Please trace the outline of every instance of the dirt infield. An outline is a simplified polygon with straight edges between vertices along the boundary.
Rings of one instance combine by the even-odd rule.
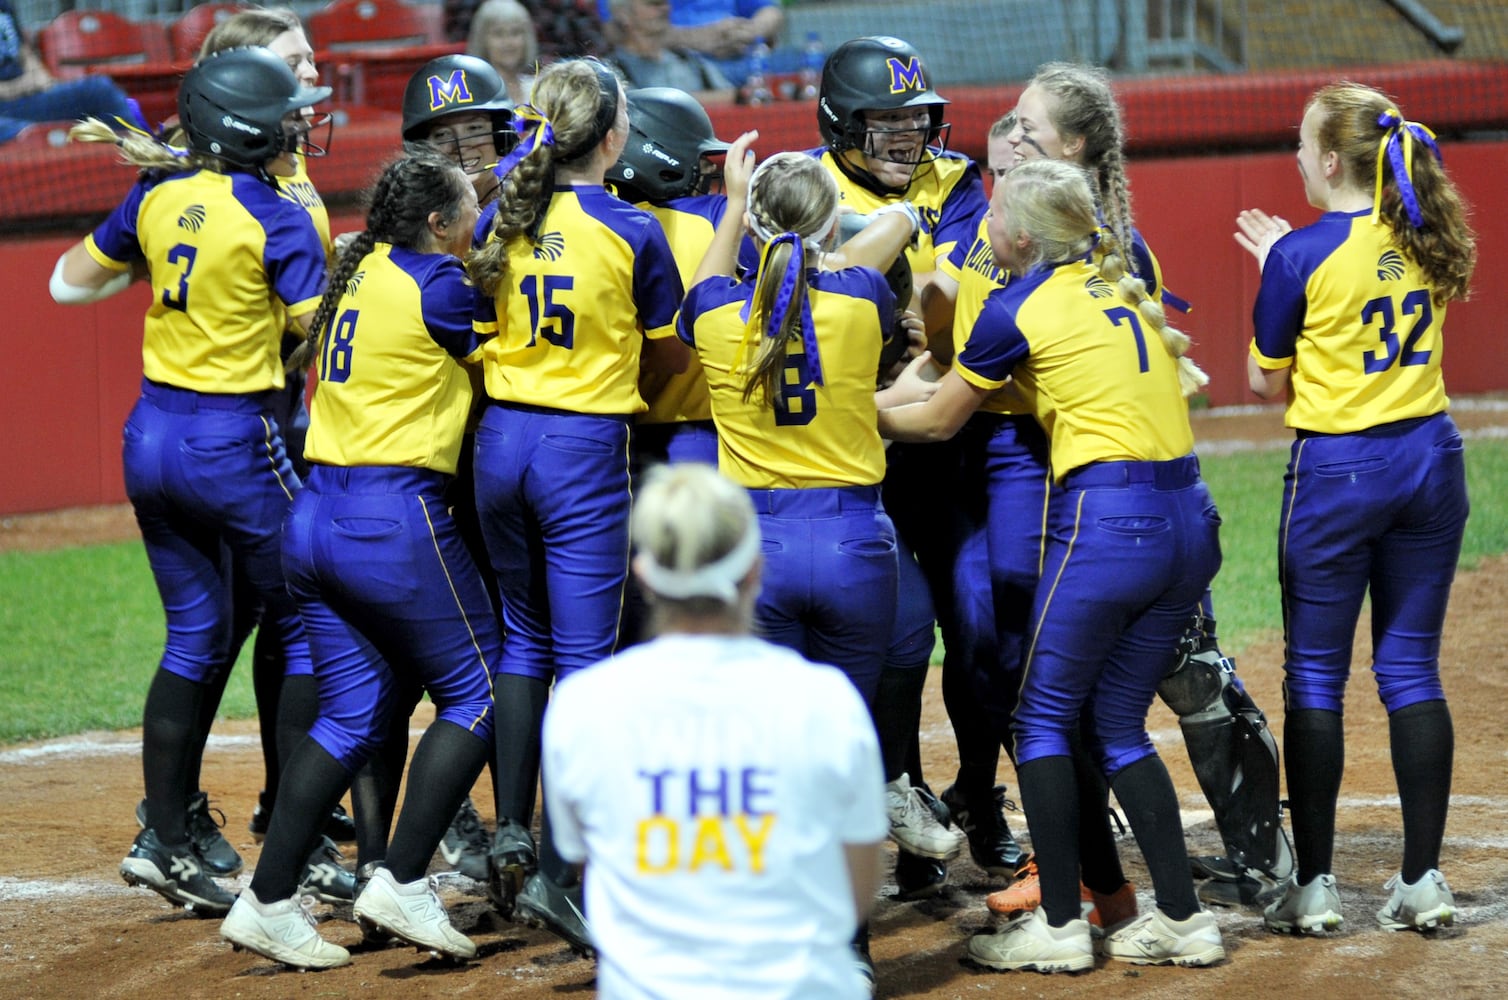
[[[1369,643],[1359,640],[1347,722],[1347,767],[1341,795],[1335,861],[1347,924],[1328,941],[1269,935],[1255,911],[1217,910],[1230,958],[1208,970],[1141,969],[1102,959],[1095,970],[1075,976],[987,973],[960,963],[965,938],[993,924],[982,896],[999,885],[964,859],[953,864],[944,896],[917,904],[879,900],[872,925],[880,997],[1205,997],[1244,1000],[1277,996],[1448,998],[1498,995],[1508,964],[1508,748],[1508,682],[1495,625],[1508,601],[1508,556],[1457,579],[1441,661],[1457,737],[1453,796],[1442,865],[1460,905],[1457,925],[1430,936],[1381,931],[1373,919],[1401,853],[1401,824],[1389,756],[1386,720],[1368,672]],[[217,936],[217,922],[170,909],[156,894],[124,886],[116,871],[136,829],[131,815],[141,789],[139,729],[0,748],[0,802],[0,998],[277,998],[509,996],[527,1000],[592,994],[594,968],[547,935],[494,918],[477,884],[455,874],[439,875],[457,926],[479,942],[480,960],[457,968],[406,949],[363,951],[348,908],[320,907],[322,933],[357,952],[351,967],[302,975],[229,948]],[[226,832],[252,868],[259,850],[245,831],[262,777],[255,722],[217,725],[205,766],[203,785],[229,819]],[[70,527],[63,518],[9,518],[0,523],[0,548],[38,547],[128,537],[134,529],[122,508],[107,508]],[[1150,723],[1180,792],[1191,853],[1219,853],[1219,840],[1187,763],[1175,719],[1159,704]],[[1271,640],[1236,652],[1244,681],[1281,733],[1281,646]],[[934,785],[947,784],[955,758],[934,669],[923,718],[923,760]],[[1238,441],[1278,432],[1272,412],[1246,418],[1200,420],[1200,441]],[[1149,881],[1129,835],[1120,844],[1143,908],[1152,905]],[[492,795],[480,784],[474,798],[489,820]],[[1457,411],[1462,426],[1493,424]],[[1012,826],[1024,833],[1024,818],[1012,813]],[[1015,786],[1006,763],[1000,777]]]

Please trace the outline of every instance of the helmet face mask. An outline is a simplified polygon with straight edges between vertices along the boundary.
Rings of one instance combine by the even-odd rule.
[[[438,118],[428,125],[428,133],[416,141],[435,150],[455,162],[469,176],[475,176],[491,169],[496,165],[504,151],[512,148],[517,138],[508,120],[498,121],[504,116],[491,112],[474,112],[460,111]]]
[[[285,117],[283,125],[283,152],[300,155],[306,158],[318,158],[327,155],[333,133],[334,116],[327,112],[313,112],[307,108],[296,114]]]
[[[332,94],[329,87],[310,88],[302,86],[282,59],[270,50],[262,47],[236,47],[217,52],[196,63],[186,75],[178,93],[179,116],[191,148],[198,153],[213,156],[237,168],[263,170],[269,160],[285,152],[298,136],[290,137],[286,119],[308,107],[325,100]]]
[[[722,169],[711,159],[727,152],[728,144],[717,139],[706,111],[691,95],[673,88],[644,88],[627,91],[630,135],[620,158],[607,173],[607,179],[621,187],[630,188],[650,202],[664,202],[676,198],[708,193],[714,184],[721,185]]]

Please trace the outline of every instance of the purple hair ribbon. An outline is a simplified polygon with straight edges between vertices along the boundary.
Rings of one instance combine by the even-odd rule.
[[[762,247],[759,271],[763,275],[769,255],[773,249],[783,243],[790,244],[792,250],[769,314],[764,320],[765,329],[757,331],[768,338],[778,336],[782,320],[792,306],[798,282],[806,267],[806,247],[801,237],[796,233],[788,232],[777,235]],[[815,327],[808,297],[802,296],[800,307],[800,323],[803,351],[807,359],[811,385],[825,385]],[[743,367],[757,328],[750,321],[752,297],[739,312],[746,325],[735,359],[735,370]]]
[[[1378,149],[1373,207],[1371,221],[1375,224],[1379,219],[1383,185],[1383,165],[1385,160],[1391,164],[1395,181],[1411,224],[1417,229],[1422,228],[1424,221],[1412,180],[1413,141],[1418,140],[1430,151],[1439,163],[1442,159],[1433,131],[1419,123],[1405,120],[1397,109],[1390,107],[1377,118],[1377,125],[1389,130]]]
[[[500,161],[492,170],[499,183],[526,157],[540,145],[554,146],[553,125],[545,115],[529,105],[521,105],[515,109],[512,125],[515,132],[523,137],[519,145]]]

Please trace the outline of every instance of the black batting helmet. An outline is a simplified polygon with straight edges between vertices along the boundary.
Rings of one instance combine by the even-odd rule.
[[[890,36],[867,36],[846,41],[829,55],[823,67],[818,104],[818,125],[824,142],[835,152],[866,148],[868,130],[862,116],[864,111],[882,111],[914,107],[927,107],[931,121],[928,143],[935,142],[944,126],[943,109],[949,102],[932,91],[929,75],[918,51],[907,42]]]
[[[654,87],[627,91],[630,135],[620,159],[608,170],[607,179],[619,185],[634,188],[650,201],[662,201],[694,194],[702,178],[701,157],[727,152],[729,144],[717,138],[707,112],[692,95],[676,88]]]
[[[426,138],[429,125],[437,119],[458,112],[493,112],[494,121],[511,121],[512,104],[504,82],[490,63],[475,56],[458,54],[441,56],[431,60],[414,73],[406,85],[402,107],[402,136],[405,141],[421,141]]]
[[[294,139],[285,133],[283,120],[289,113],[327,100],[333,91],[328,87],[303,87],[281,57],[266,48],[253,46],[228,48],[204,58],[188,70],[178,92],[179,118],[190,146],[195,152],[212,155],[241,168],[257,168],[286,149]]]

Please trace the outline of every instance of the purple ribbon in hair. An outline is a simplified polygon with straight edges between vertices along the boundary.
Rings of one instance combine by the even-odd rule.
[[[1391,166],[1400,196],[1412,225],[1417,229],[1422,227],[1424,221],[1412,180],[1412,143],[1416,139],[1430,151],[1438,162],[1444,162],[1432,131],[1419,123],[1405,120],[1396,109],[1390,108],[1377,117],[1377,125],[1389,130],[1379,149],[1373,215],[1374,222],[1378,217],[1383,182],[1381,166],[1385,156]]]
[[[806,266],[806,250],[803,240],[798,234],[789,232],[778,235],[766,245],[763,254],[767,255],[781,243],[789,243],[792,249],[766,324],[765,336],[778,336],[780,322],[792,305],[798,280],[804,273]],[[808,298],[803,295],[800,304],[800,324],[803,348],[806,357],[812,385],[825,385],[814,323]]]
[[[521,105],[516,109],[512,124],[514,131],[523,137],[520,143],[492,169],[499,183],[526,157],[540,145],[554,146],[553,126],[545,115],[528,105]]]

